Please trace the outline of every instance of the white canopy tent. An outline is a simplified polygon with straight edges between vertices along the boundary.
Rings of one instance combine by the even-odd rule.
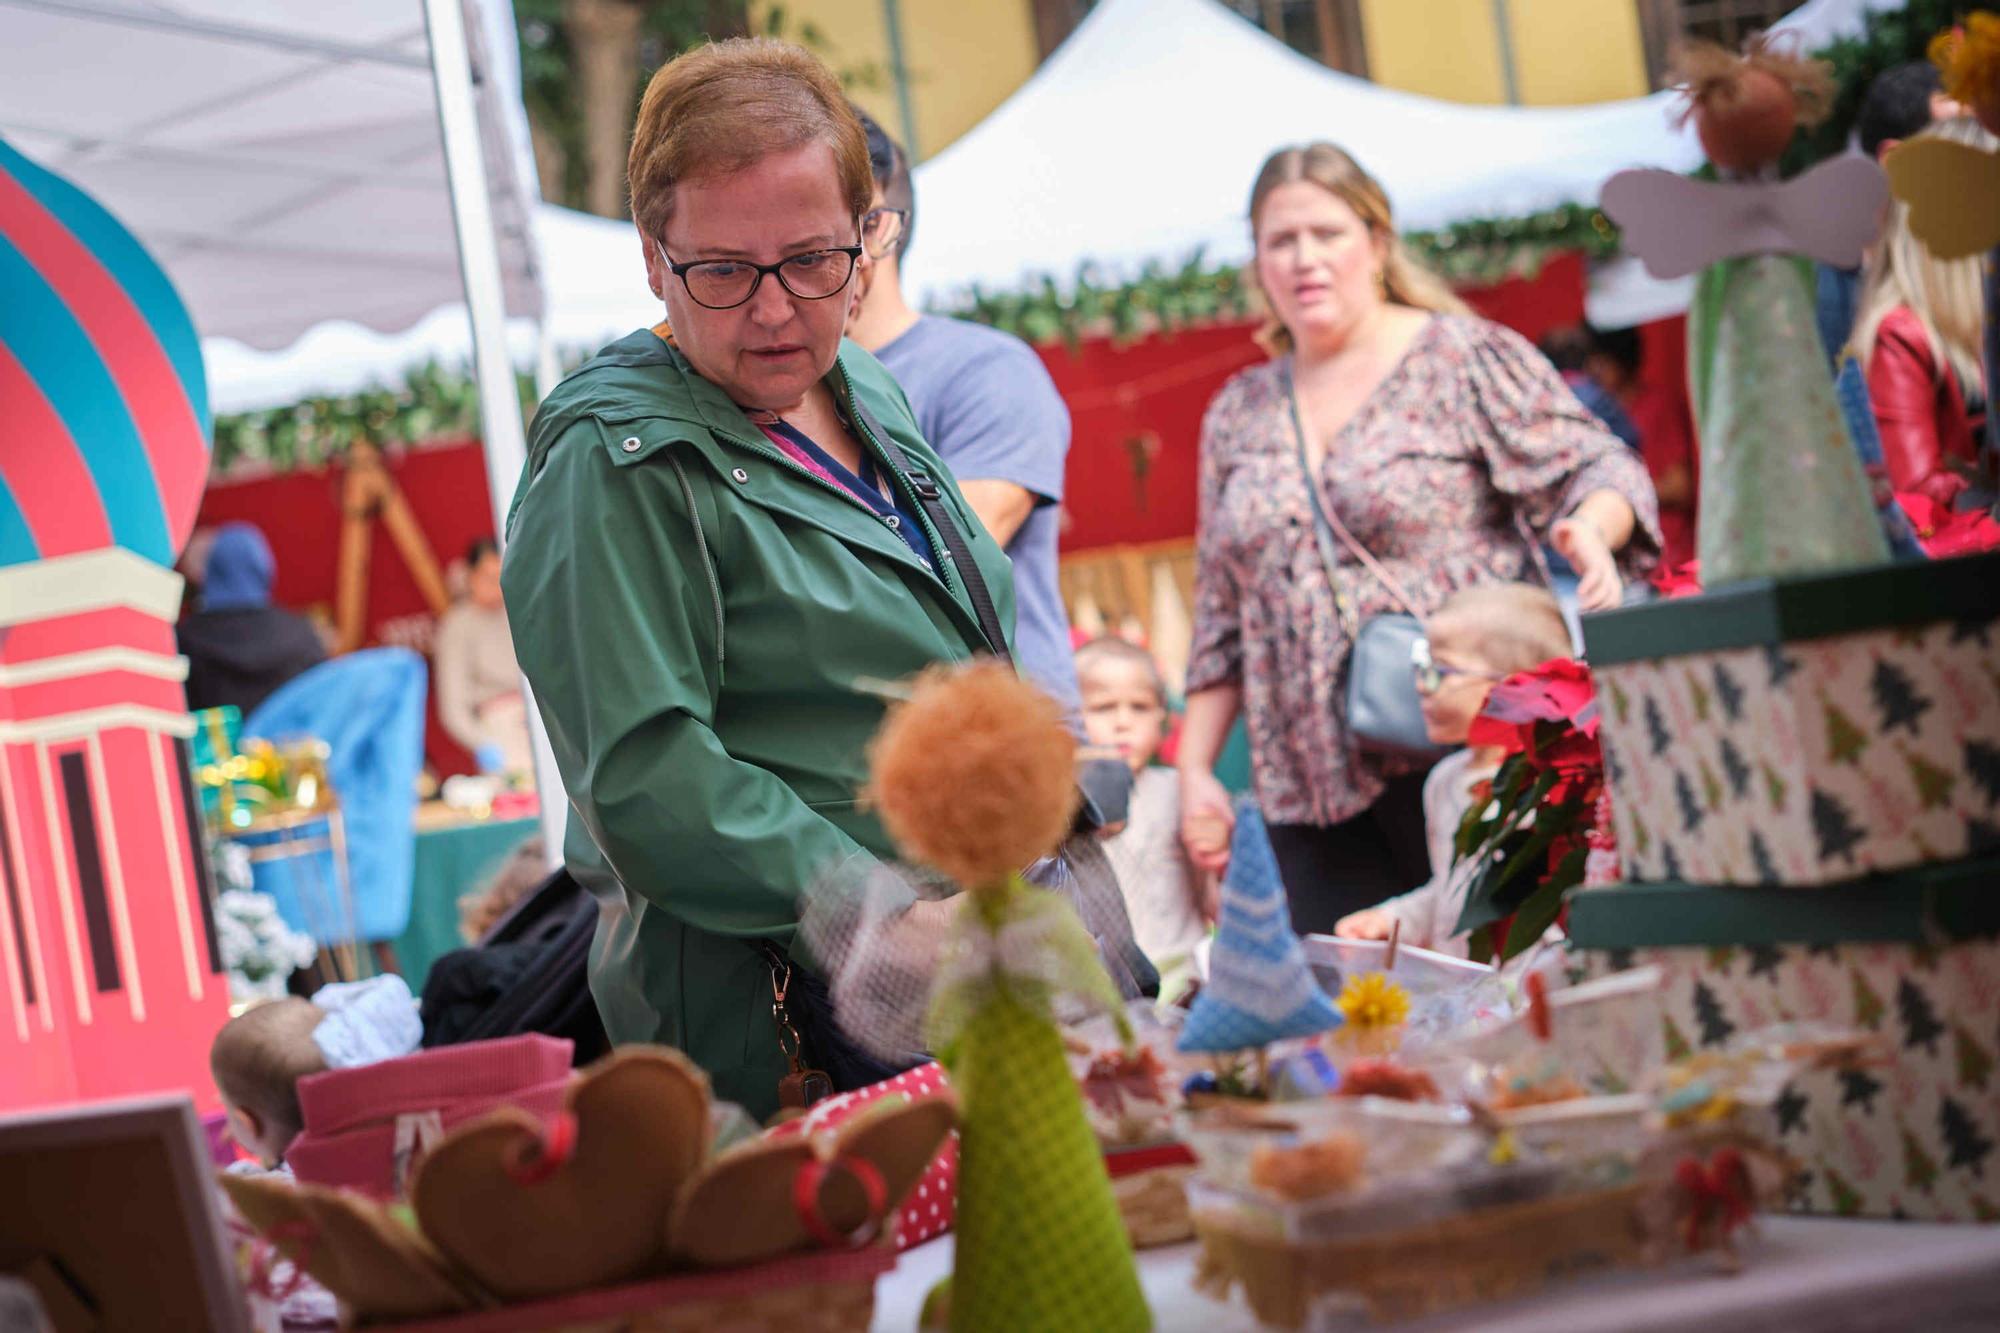
[[[448,365],[463,364],[469,352],[466,309],[457,301],[432,311],[405,332],[385,334],[344,319],[317,326],[290,347],[274,352],[259,351],[230,338],[205,339],[204,350],[216,411],[233,412],[290,404],[309,394],[340,394],[395,380],[406,369],[432,359]],[[535,368],[543,343],[567,350],[590,349],[662,317],[660,305],[647,288],[636,234],[630,223],[607,220],[549,204],[537,204],[531,218],[547,303],[540,322],[519,317],[508,322],[507,342],[516,367]]]
[[[25,154],[81,186],[131,228],[168,271],[202,334],[269,349],[287,347],[318,322],[341,318],[383,331],[403,331],[441,305],[464,299],[423,0],[0,0],[0,132]],[[536,182],[518,86],[511,10],[504,1],[474,3],[475,94],[507,306],[515,315],[539,316],[543,301],[530,225]]]
[[[0,0],[0,136],[90,193],[120,218],[167,270],[202,335],[280,348],[331,316],[400,331],[449,301],[464,300],[471,317],[467,337],[479,374],[491,499],[498,520],[524,458],[522,425],[503,333],[507,312],[538,319],[544,308],[533,234],[534,174],[519,86],[512,9],[503,0]],[[562,790],[538,735],[538,785],[553,797]],[[550,848],[560,847],[564,803],[543,801]]]

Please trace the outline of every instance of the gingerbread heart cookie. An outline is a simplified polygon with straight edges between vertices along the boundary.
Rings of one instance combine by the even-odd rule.
[[[359,1316],[371,1319],[407,1319],[463,1312],[489,1302],[451,1271],[449,1263],[420,1234],[397,1219],[384,1205],[363,1196],[275,1178],[222,1175],[220,1183],[243,1219]]]
[[[523,1300],[628,1280],[660,1266],[666,1257],[667,1218],[707,1151],[709,1094],[706,1075],[677,1052],[650,1046],[616,1052],[585,1072],[567,1094],[565,1113],[547,1127],[517,1108],[505,1108],[448,1134],[419,1164],[411,1184],[410,1199],[425,1234],[463,1270],[504,1300]]]
[[[866,1243],[882,1232],[956,1124],[956,1106],[948,1094],[897,1102],[885,1101],[857,1116],[828,1141],[799,1137],[749,1143],[722,1155],[700,1174],[682,1197],[668,1232],[674,1258],[703,1267],[743,1266],[802,1249]]]

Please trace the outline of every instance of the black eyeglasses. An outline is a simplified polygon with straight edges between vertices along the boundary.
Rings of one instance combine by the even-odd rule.
[[[727,311],[751,300],[766,275],[774,275],[788,293],[800,300],[823,300],[838,294],[846,286],[863,251],[862,245],[826,248],[793,255],[774,264],[762,265],[742,260],[695,261],[680,263],[673,261],[660,240],[660,253],[670,271],[682,281],[692,300],[707,308]]]
[[[878,206],[868,212],[862,217],[861,230],[862,241],[868,255],[874,259],[883,259],[899,247],[907,228],[910,210]]]
[[[1505,678],[1497,673],[1453,667],[1435,662],[1427,640],[1419,638],[1412,642],[1410,655],[1415,687],[1420,695],[1428,696],[1438,693],[1448,680],[1457,677],[1466,677],[1496,681]]]

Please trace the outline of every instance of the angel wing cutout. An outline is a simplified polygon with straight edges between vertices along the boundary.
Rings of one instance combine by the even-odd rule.
[[[2000,245],[2000,153],[1946,140],[1919,138],[1904,142],[1887,155],[1883,164],[1896,199],[1908,206],[1910,231],[1941,261],[1968,257]]]
[[[1825,161],[1789,182],[1704,182],[1659,169],[1622,171],[1606,182],[1601,195],[1602,210],[1624,230],[1624,247],[1639,257],[1654,278],[1671,279],[1695,273],[1725,259],[1764,253],[1800,254],[1838,267],[1855,267],[1880,228],[1889,188],[1881,166],[1856,154]]]

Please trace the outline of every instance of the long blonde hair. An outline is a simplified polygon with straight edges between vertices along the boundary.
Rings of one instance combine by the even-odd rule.
[[[1378,182],[1341,148],[1319,140],[1306,145],[1281,148],[1266,159],[1257,176],[1250,196],[1249,217],[1254,239],[1261,211],[1270,193],[1280,185],[1305,181],[1327,190],[1355,212],[1373,235],[1385,240],[1383,283],[1388,302],[1439,313],[1470,314],[1470,308],[1436,275],[1410,255],[1396,232],[1388,197]],[[1293,349],[1291,332],[1271,313],[1266,300],[1266,320],[1256,339],[1275,357]]]
[[[1948,367],[1965,395],[1972,398],[1983,384],[1980,353],[1983,327],[1982,256],[1976,255],[1948,261],[1936,259],[1910,231],[1908,206],[1897,200],[1883,238],[1868,260],[1866,281],[1851,347],[1866,365],[1873,357],[1882,320],[1898,306],[1907,306],[1916,315],[1936,356],[1940,380]],[[1992,152],[2000,142],[1969,115],[1931,125],[1915,138],[1936,138]]]

